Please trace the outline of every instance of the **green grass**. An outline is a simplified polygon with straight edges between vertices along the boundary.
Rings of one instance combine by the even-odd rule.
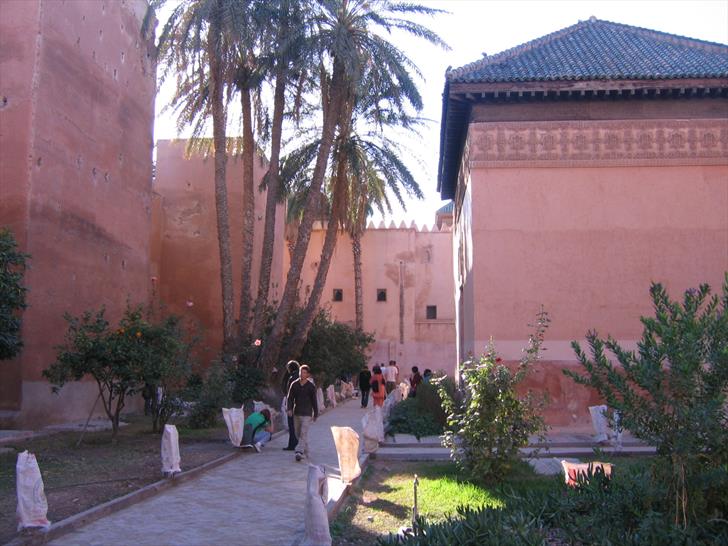
[[[348,501],[331,524],[331,530],[334,544],[374,544],[377,538],[410,523],[412,514],[414,474],[418,475],[418,512],[432,522],[442,521],[449,515],[455,514],[459,505],[474,508],[485,507],[501,508],[507,504],[510,491],[543,490],[553,486],[554,478],[536,475],[526,463],[517,463],[503,483],[491,486],[466,479],[453,463],[377,462],[370,464]]]

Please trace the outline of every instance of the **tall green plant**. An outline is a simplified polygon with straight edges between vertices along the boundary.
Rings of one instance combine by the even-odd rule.
[[[21,319],[18,312],[26,308],[25,298],[27,290],[23,284],[23,278],[27,260],[30,256],[19,251],[14,237],[11,231],[4,227],[0,231],[0,361],[12,358],[19,354],[23,346],[21,335]]]
[[[681,302],[671,300],[665,288],[659,283],[653,283],[650,289],[655,317],[642,317],[643,333],[635,351],[626,350],[611,337],[601,338],[592,330],[586,336],[591,354],[589,358],[576,341],[571,344],[586,373],[563,371],[578,383],[595,388],[611,407],[621,414],[621,424],[636,436],[657,447],[658,461],[654,468],[655,474],[670,484],[670,493],[673,497],[674,523],[683,527],[698,513],[707,510],[725,511],[728,506],[724,493],[728,482],[728,415],[726,411],[728,384],[728,274],[726,272],[722,296],[712,295],[708,284],[686,291]],[[616,363],[611,361],[608,352],[616,359]]]
[[[461,366],[463,389],[454,396],[440,383],[440,396],[448,416],[444,445],[451,449],[451,456],[461,468],[476,478],[491,482],[499,480],[504,476],[518,455],[518,450],[527,445],[531,435],[544,435],[546,427],[541,412],[544,400],[536,397],[530,392],[523,396],[518,396],[517,387],[526,378],[531,366],[538,358],[541,345],[550,319],[543,309],[538,313],[535,329],[518,367],[513,371],[503,363],[491,342],[485,353],[477,360],[466,361]]]

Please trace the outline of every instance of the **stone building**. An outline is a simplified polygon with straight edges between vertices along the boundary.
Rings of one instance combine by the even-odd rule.
[[[577,366],[569,341],[582,339],[589,328],[633,346],[642,332],[639,316],[650,314],[649,282],[661,281],[674,296],[705,281],[718,290],[728,266],[728,46],[592,19],[448,72],[444,89],[438,188],[443,198],[454,198],[453,248],[455,264],[454,289],[458,358],[481,351],[491,335],[505,360],[517,361],[541,304],[554,319],[546,336],[546,352],[529,386],[548,392],[551,402],[546,416],[550,424],[575,427],[588,423],[587,406],[596,401],[595,394],[577,386],[560,371]]]
[[[29,289],[23,320],[24,351],[15,360],[0,362],[0,425],[31,426],[86,417],[98,393],[94,382],[69,383],[56,397],[40,374],[55,358],[54,346],[62,342],[66,327],[63,312],[78,313],[105,305],[109,317],[117,319],[128,300],[145,303],[149,298],[152,161],[155,79],[150,40],[143,38],[139,29],[148,4],[145,0],[117,0],[86,1],[27,0],[1,2],[0,27],[0,224],[11,227],[22,250],[33,255],[24,280]]]

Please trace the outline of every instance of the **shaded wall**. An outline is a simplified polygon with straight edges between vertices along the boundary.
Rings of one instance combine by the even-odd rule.
[[[375,335],[375,343],[371,346],[370,365],[396,360],[402,373],[408,375],[411,367],[417,365],[421,371],[428,368],[453,375],[455,362],[455,315],[453,301],[451,234],[449,228],[432,231],[382,225],[378,228],[369,227],[362,237],[362,262],[364,321],[364,330]],[[345,233],[340,232],[320,305],[329,308],[335,319],[353,326],[355,322],[353,259],[350,239]],[[314,230],[301,277],[301,296],[307,296],[313,284],[325,233],[321,225],[317,225]],[[333,289],[343,289],[343,301],[333,301]],[[436,306],[436,319],[427,319],[427,306]],[[386,290],[386,301],[377,301],[377,292],[380,288]],[[403,300],[400,304],[400,288]]]
[[[157,144],[157,153],[153,231],[152,267],[155,280],[155,298],[169,311],[188,318],[201,329],[202,338],[198,348],[198,355],[201,365],[218,356],[222,343],[222,319],[220,271],[214,191],[214,161],[212,156],[204,157],[198,154],[185,158],[186,141],[159,140]],[[227,163],[227,181],[232,255],[235,317],[239,312],[242,227],[242,162],[239,156],[230,156]],[[255,229],[253,271],[253,299],[257,296],[264,223],[266,193],[257,192],[258,185],[267,169],[267,162],[259,157],[254,166],[255,184]],[[278,205],[276,217],[276,244],[274,251],[270,290],[270,301],[278,300],[281,291],[284,213],[283,205]]]
[[[728,128],[725,118],[684,121],[669,120],[559,123],[473,123],[469,130],[469,158],[473,211],[468,217],[472,225],[473,263],[476,284],[473,299],[473,343],[479,353],[492,335],[504,360],[517,361],[530,333],[529,327],[542,303],[553,320],[546,336],[546,352],[527,386],[548,392],[551,402],[546,415],[551,425],[589,427],[588,405],[598,402],[598,396],[562,375],[561,368],[577,366],[569,341],[583,339],[587,330],[595,329],[602,335],[609,334],[631,347],[643,332],[639,316],[652,314],[648,289],[652,280],[662,282],[673,297],[705,281],[718,291],[728,264],[728,146],[720,137]]]
[[[23,315],[24,350],[18,359],[0,364],[0,421],[15,426],[29,426],[85,418],[96,396],[96,385],[89,382],[69,384],[55,397],[40,374],[54,359],[54,346],[61,343],[65,329],[64,312],[78,313],[105,305],[110,319],[119,318],[127,300],[147,302],[149,287],[149,235],[151,212],[151,179],[153,111],[155,85],[154,68],[148,49],[150,44],[139,35],[146,4],[145,0],[103,1],[4,0],[0,22],[0,224],[11,226],[23,251],[33,255],[25,278],[29,306]]]

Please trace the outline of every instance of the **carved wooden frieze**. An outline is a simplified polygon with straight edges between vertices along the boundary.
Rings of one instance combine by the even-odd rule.
[[[728,119],[670,120],[640,120],[526,122],[474,123],[470,125],[467,145],[471,167],[538,167],[593,166],[728,164]]]

